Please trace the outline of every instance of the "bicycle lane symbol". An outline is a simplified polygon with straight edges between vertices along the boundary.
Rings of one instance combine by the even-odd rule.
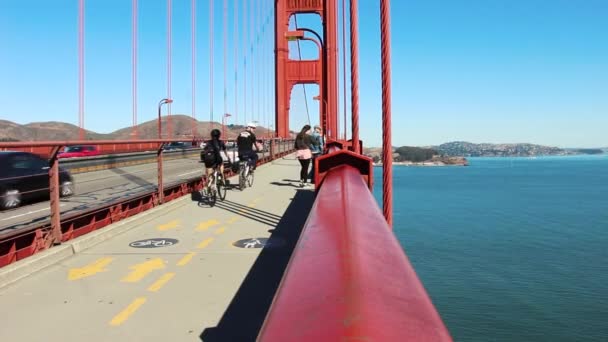
[[[176,239],[164,238],[152,238],[150,239],[141,240],[135,241],[130,243],[129,246],[135,248],[155,248],[166,247],[171,246],[176,244],[180,241]]]

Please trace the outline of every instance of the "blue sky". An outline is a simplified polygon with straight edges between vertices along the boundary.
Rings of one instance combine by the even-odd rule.
[[[608,42],[608,0],[459,0],[392,1],[393,145],[430,145],[456,140],[476,142],[529,142],[563,147],[608,146]],[[52,120],[78,123],[77,0],[1,0],[0,5],[0,64],[2,108],[0,118],[21,123]],[[131,64],[131,0],[86,0],[86,70],[85,128],[99,132],[109,132],[132,124]],[[138,122],[155,119],[157,102],[167,95],[166,0],[139,0]],[[381,103],[379,1],[362,0],[360,4],[360,90],[361,136],[367,146],[378,146],[381,141]],[[191,67],[190,1],[173,0],[172,113],[192,115]],[[198,0],[197,5],[197,33],[196,114],[199,121],[210,118],[209,37],[209,2]],[[215,0],[214,115],[217,122],[224,111],[222,1]],[[267,76],[255,93],[254,118],[265,124],[272,116],[271,64],[266,63],[256,75]],[[302,87],[298,85],[292,94],[291,128],[296,129],[308,121]],[[234,46],[232,38],[228,47],[226,111],[234,114]],[[270,22],[258,43],[258,57],[271,61]],[[306,86],[312,124],[318,117],[317,87]],[[298,16],[299,25],[319,30],[320,20],[310,15]],[[316,56],[316,48],[312,43],[301,42],[303,59]],[[239,35],[239,79],[243,80],[243,35]],[[243,123],[243,84],[239,83],[239,123]],[[229,34],[233,35],[233,0],[229,0]],[[271,2],[264,1],[264,15],[269,16]],[[296,46],[292,44],[291,55],[297,56]],[[248,92],[248,109],[252,103]],[[248,71],[252,62],[248,55]]]

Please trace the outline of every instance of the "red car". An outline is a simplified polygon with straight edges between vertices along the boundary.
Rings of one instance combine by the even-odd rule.
[[[96,146],[84,145],[77,145],[75,146],[69,146],[64,149],[64,151],[58,153],[58,158],[65,158],[84,157],[88,157],[100,155],[100,153]]]

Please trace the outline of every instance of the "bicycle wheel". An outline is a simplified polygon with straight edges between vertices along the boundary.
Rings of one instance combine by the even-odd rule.
[[[217,186],[217,191],[219,195],[220,200],[223,201],[225,200],[227,191],[225,181],[223,177],[219,179],[216,186]]]
[[[243,165],[240,169],[239,176],[239,188],[242,192],[244,190],[246,186],[245,168]]]
[[[249,187],[252,187],[254,179],[254,174],[250,172],[247,176],[247,183]]]

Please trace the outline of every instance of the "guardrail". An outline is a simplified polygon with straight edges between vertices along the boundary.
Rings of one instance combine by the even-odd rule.
[[[164,184],[162,179],[163,173],[163,144],[173,141],[168,139],[140,141],[144,144],[153,144],[157,146],[156,156],[158,179],[156,189],[142,192],[125,199],[113,201],[79,213],[62,217],[59,205],[59,161],[57,153],[61,147],[68,145],[88,144],[93,145],[114,145],[122,143],[128,144],[132,142],[101,141],[37,142],[22,142],[0,143],[0,149],[31,148],[50,149],[49,167],[50,219],[39,222],[35,225],[0,234],[0,267],[10,264],[53,246],[85,234],[190,193],[202,189],[202,180],[200,176],[191,178],[184,182],[178,182],[170,184]],[[261,164],[280,158],[293,151],[293,141],[287,140],[281,141],[271,140],[270,148],[257,162]],[[227,175],[231,176],[231,170],[226,170]]]
[[[451,337],[404,252],[382,214],[369,188],[372,169],[371,160],[348,151],[329,148],[334,152],[319,158],[317,162],[323,177],[315,177],[319,185],[316,199],[275,296],[257,340],[262,342],[291,341],[452,341]]]

